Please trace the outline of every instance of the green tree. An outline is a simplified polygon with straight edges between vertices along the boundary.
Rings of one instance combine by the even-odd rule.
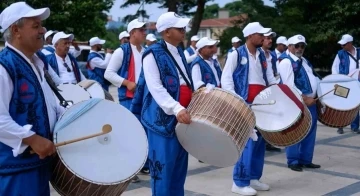
[[[31,6],[35,8],[45,7],[49,7],[51,10],[51,14],[49,18],[44,22],[44,26],[49,30],[56,30],[63,31],[67,33],[74,33],[76,40],[88,40],[94,36],[104,36],[106,33],[105,25],[107,22],[107,16],[103,11],[109,11],[113,4],[113,0],[72,0],[74,1],[66,0],[58,0],[54,1],[44,0],[27,0],[26,2]],[[1,11],[12,3],[17,2],[16,0],[8,0],[6,1],[1,1],[0,6]]]
[[[207,19],[218,18],[218,13],[220,8],[218,4],[211,4],[213,5],[209,5],[205,6],[204,14],[203,15],[203,19]]]

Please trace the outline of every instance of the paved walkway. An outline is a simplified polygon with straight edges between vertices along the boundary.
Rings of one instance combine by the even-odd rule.
[[[302,172],[294,172],[287,168],[284,150],[281,152],[271,153],[267,152],[263,176],[261,180],[271,186],[271,190],[266,192],[257,192],[261,196],[319,196],[323,195],[330,196],[360,196],[360,135],[351,133],[349,129],[344,129],[346,134],[340,135],[337,134],[335,129],[329,128],[318,123],[317,139],[313,163],[322,165],[321,169],[307,169]],[[198,162],[197,160],[190,156],[189,161],[189,165],[187,178],[185,186],[186,192],[185,196],[227,196],[238,195],[231,192],[232,180],[232,171],[233,167],[220,168]],[[150,176],[139,175],[142,181],[138,183],[131,184],[122,196],[151,196],[151,191],[149,182]],[[58,194],[52,191],[52,196],[57,196]]]

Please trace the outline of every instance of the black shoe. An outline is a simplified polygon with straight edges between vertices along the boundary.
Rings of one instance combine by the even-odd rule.
[[[137,176],[134,176],[131,180],[132,183],[136,183],[140,182],[140,178],[136,175]]]
[[[205,163],[203,161],[199,160],[198,161],[198,162],[203,163]]]
[[[150,172],[148,168],[143,168],[139,171],[143,174],[149,174]]]
[[[360,130],[358,129],[352,129],[352,132],[355,133],[360,134]]]
[[[305,168],[309,168],[314,169],[321,168],[321,166],[316,164],[311,163],[309,164],[302,164],[301,166]]]
[[[277,148],[273,146],[272,145],[267,143],[266,145],[266,149],[267,151],[271,151],[275,152],[273,151],[277,152],[281,152],[281,149],[279,148]]]
[[[344,133],[343,128],[339,128],[337,131],[338,134],[343,134]]]
[[[301,172],[303,171],[302,167],[298,164],[294,164],[292,165],[288,165],[288,169],[289,168],[294,171]]]

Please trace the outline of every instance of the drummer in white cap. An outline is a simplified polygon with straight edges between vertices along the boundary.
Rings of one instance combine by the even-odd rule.
[[[0,16],[0,21],[1,31],[7,44],[3,51],[0,52],[0,87],[1,91],[0,104],[0,195],[39,195],[50,196],[49,180],[51,175],[49,164],[51,160],[50,156],[55,153],[56,149],[51,140],[52,131],[58,116],[65,110],[56,103],[54,95],[49,86],[44,78],[44,63],[35,53],[41,49],[43,45],[44,28],[41,25],[41,21],[49,17],[51,11],[47,8],[37,9],[32,8],[24,2],[18,2],[12,4],[3,10]],[[29,154],[31,149],[37,154]]]
[[[185,149],[181,146],[175,133],[175,127],[178,122],[188,124],[190,123],[190,113],[185,108],[190,104],[193,88],[190,70],[186,64],[186,60],[183,51],[179,45],[185,38],[186,27],[191,19],[179,17],[175,12],[168,12],[161,15],[157,21],[156,26],[158,32],[160,33],[164,39],[152,45],[144,52],[143,69],[143,73],[139,81],[138,89],[135,95],[132,106],[132,111],[136,114],[141,114],[141,121],[148,133],[149,149],[149,160],[150,166],[152,195],[171,196],[184,196],[184,185],[186,177],[188,165],[188,154]]]
[[[75,57],[69,53],[71,43],[74,37],[74,34],[66,34],[63,32],[59,32],[54,35],[52,42],[55,47],[55,52],[47,56],[48,63],[57,74],[60,78],[62,83],[69,83],[76,84],[86,79],[80,69],[77,61]]]
[[[197,58],[193,61],[191,67],[192,73],[192,77],[194,84],[194,89],[196,90],[199,88],[208,84],[211,84],[217,87],[220,87],[220,82],[221,74],[222,72],[219,64],[215,61],[212,58],[214,54],[214,49],[218,43],[218,41],[217,40],[213,40],[207,37],[204,37],[199,40],[196,45],[197,50],[199,54]]]
[[[106,53],[105,58],[99,53],[102,49],[103,44],[105,44],[106,40],[103,40],[98,37],[94,37],[89,40],[89,44],[91,47],[91,49],[87,59],[87,61],[88,79],[97,81],[107,92],[109,89],[110,82],[109,82],[104,78],[104,74],[109,62],[112,55],[112,50],[108,49],[106,49]]]
[[[276,41],[277,46],[276,47],[274,51],[273,51],[275,54],[278,59],[283,52],[287,51],[288,42],[286,37],[284,36],[279,36]]]
[[[357,48],[353,46],[353,37],[348,34],[344,34],[338,44],[340,44],[343,49],[339,50],[334,60],[332,67],[332,74],[341,74],[348,75],[352,73],[354,73],[355,70],[359,69],[360,53],[360,48]],[[358,113],[356,117],[354,120],[351,124],[351,130],[356,133],[360,134],[359,127],[359,115]],[[337,132],[342,135],[344,132],[342,128],[339,128]]]
[[[119,36],[120,45],[124,44],[129,42],[130,34],[126,31],[124,31],[120,33]]]
[[[287,85],[296,89],[300,93],[312,116],[312,126],[307,136],[300,142],[287,148],[286,151],[288,167],[294,171],[303,171],[302,167],[309,168],[320,168],[320,166],[312,163],[317,127],[317,111],[315,101],[319,79],[314,75],[312,65],[303,56],[304,50],[305,52],[306,42],[305,37],[301,35],[295,35],[288,39],[289,47],[289,54],[278,64],[278,69],[282,82]]]
[[[41,52],[42,52],[46,55],[52,53],[56,52],[55,51],[55,49],[52,44],[52,40],[53,36],[59,31],[56,31],[50,30],[46,32],[44,36],[46,46],[45,44],[44,46]]]
[[[197,35],[193,35],[195,36],[192,36],[190,40],[191,42],[190,46],[186,48],[186,50],[184,52],[185,57],[187,62],[189,65],[190,66],[193,60],[197,57],[196,44],[199,40],[200,39]]]
[[[241,42],[242,40],[236,36],[231,39],[232,46],[233,47],[229,49],[226,55],[225,60],[225,64],[226,62],[228,57],[230,53],[231,53],[237,49],[237,48],[241,46]]]
[[[264,89],[268,86],[276,83],[272,68],[267,63],[266,57],[262,51],[258,49],[264,43],[264,34],[271,33],[271,28],[265,28],[258,22],[251,22],[243,30],[244,37],[246,38],[246,43],[230,53],[222,73],[221,82],[222,88],[237,94],[249,103]],[[233,173],[233,181],[232,192],[244,195],[257,195],[257,190],[266,191],[270,189],[269,185],[266,184],[259,181],[262,175],[264,163],[265,147],[265,142],[261,135],[257,133],[258,137],[257,141],[253,141],[253,139],[249,139],[243,152],[241,157],[235,165]]]
[[[151,45],[155,43],[156,43],[157,40],[154,34],[148,34],[146,37],[146,46],[145,44],[144,48],[147,48]]]

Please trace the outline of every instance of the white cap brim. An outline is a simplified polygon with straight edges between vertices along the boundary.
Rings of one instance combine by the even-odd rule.
[[[236,43],[241,41],[242,40],[238,38],[234,38],[236,39],[232,40],[232,43]]]
[[[270,28],[264,28],[262,29],[258,32],[256,32],[262,34],[266,34],[270,32],[271,32],[272,29]]]
[[[273,35],[271,36],[276,37],[276,33],[274,32],[268,32],[270,33],[265,33],[264,36],[270,36]]]
[[[131,28],[132,29],[127,29],[128,32],[130,32],[134,29],[142,28],[146,23],[142,22],[138,22],[138,23]]]
[[[154,38],[151,38],[147,39],[147,40],[152,42],[157,40]]]
[[[338,44],[343,45],[345,45],[347,42],[348,44],[348,42],[344,40],[340,40],[338,43]]]
[[[36,17],[40,17],[41,20],[43,20],[47,19],[50,15],[50,9],[48,8],[43,8],[39,9],[35,9],[31,11],[22,17],[27,18]]]
[[[180,18],[178,22],[172,27],[177,28],[183,28],[187,26],[189,24],[190,20],[189,18]]]

